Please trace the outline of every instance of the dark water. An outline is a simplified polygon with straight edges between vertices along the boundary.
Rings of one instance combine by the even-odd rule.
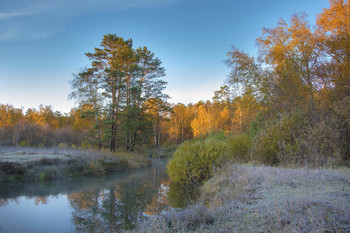
[[[117,232],[122,229],[132,229],[141,216],[157,214],[167,208],[169,203],[175,207],[184,205],[183,191],[171,184],[165,169],[166,161],[154,160],[151,167],[135,171],[119,173],[102,178],[83,178],[36,183],[14,183],[9,182],[0,184],[0,232],[99,232]],[[166,193],[170,193],[171,201]],[[171,185],[173,190],[168,192]]]

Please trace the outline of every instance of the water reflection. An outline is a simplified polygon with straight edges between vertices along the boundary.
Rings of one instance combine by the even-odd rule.
[[[46,205],[48,200],[48,197],[41,197],[37,196],[36,198],[35,196],[35,205],[37,205],[37,206],[41,204]]]
[[[97,189],[86,192],[74,192],[68,195],[68,198],[73,211],[72,216],[76,231],[81,232],[89,231],[90,232],[113,232],[118,231],[121,229],[132,229],[135,225],[139,216],[146,208],[153,199],[158,199],[155,194],[157,194],[155,187],[149,183],[144,179],[133,179],[135,180],[121,182],[117,184],[110,185],[107,189]]]
[[[150,204],[147,204],[145,209],[143,213],[146,215],[150,216],[161,212],[163,210],[168,206],[168,199],[167,194],[169,191],[169,186],[171,182],[170,180],[161,184],[158,190],[158,191],[157,195],[154,195]]]
[[[185,186],[180,184],[174,183],[170,183],[169,185],[169,189],[167,193],[167,204],[172,207],[178,208],[182,208],[186,206],[195,202],[196,198],[199,194],[199,191],[198,187],[190,186]]]
[[[5,215],[10,212],[16,216],[15,211],[23,211],[22,206],[34,214],[28,214],[20,221],[33,223],[33,228],[26,227],[26,232],[38,232],[51,231],[50,226],[44,226],[45,218],[49,218],[51,213],[55,213],[55,218],[70,219],[69,221],[64,221],[53,229],[57,232],[65,232],[69,229],[76,232],[117,232],[123,229],[132,229],[136,224],[142,215],[151,215],[159,213],[167,208],[169,203],[174,207],[181,207],[185,205],[188,198],[188,190],[184,190],[177,186],[172,185],[165,170],[166,162],[157,160],[152,162],[152,167],[135,171],[116,174],[102,178],[83,178],[67,180],[68,179],[42,183],[14,183],[12,182],[0,184],[0,226],[4,232],[10,232],[19,231],[16,227],[19,223],[17,218]],[[41,216],[40,221],[32,216]]]

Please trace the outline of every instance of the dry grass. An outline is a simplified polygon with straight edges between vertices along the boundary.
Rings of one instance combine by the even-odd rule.
[[[238,165],[229,165],[202,186],[202,192],[197,205],[178,211],[173,210],[144,222],[136,231],[141,232],[350,232],[350,169],[346,168],[338,169],[310,169],[306,168],[294,169],[267,167],[261,166],[257,167]]]

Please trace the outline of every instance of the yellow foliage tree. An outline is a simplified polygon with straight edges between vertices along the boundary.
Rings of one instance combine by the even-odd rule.
[[[232,122],[233,123],[232,130],[235,131],[246,131],[250,125],[250,124],[254,119],[259,110],[261,110],[261,106],[260,105],[250,91],[247,91],[243,96],[235,98],[234,100],[235,106],[234,116]]]
[[[317,31],[319,39],[322,43],[320,44],[322,52],[324,53],[325,61],[323,65],[319,67],[318,77],[321,77],[323,88],[329,90],[333,94],[329,97],[333,100],[337,100],[350,95],[350,5],[349,1],[337,0],[330,0],[330,8],[326,8],[317,18]],[[325,92],[329,94],[329,91]]]
[[[176,143],[181,142],[182,142],[186,139],[190,138],[192,136],[191,123],[193,116],[189,108],[182,104],[178,104],[173,107],[172,112],[170,116],[169,123],[170,127],[169,128],[169,135],[172,141]]]
[[[0,104],[0,128],[3,127],[12,127],[14,126],[23,119],[23,116],[22,109],[13,107],[12,105],[6,105]]]
[[[193,131],[193,135],[194,137],[207,134],[213,131],[216,127],[215,117],[211,110],[210,102],[209,101],[205,104],[200,104],[196,112],[196,115],[194,119],[191,123],[191,126]]]

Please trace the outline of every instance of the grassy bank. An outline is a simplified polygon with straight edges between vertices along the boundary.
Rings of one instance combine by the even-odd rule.
[[[259,167],[230,164],[217,173],[201,187],[201,194],[196,204],[180,210],[171,210],[161,215],[152,217],[143,222],[134,232],[350,232],[350,168],[330,169],[316,169],[302,168],[294,169],[258,166]]]
[[[108,151],[84,150],[79,149],[45,148],[24,148],[0,147],[0,181],[29,180],[45,180],[68,177],[85,176],[101,176],[112,172],[138,168],[146,166],[150,164],[150,159],[146,156],[139,153],[130,153],[122,152],[112,153]]]

